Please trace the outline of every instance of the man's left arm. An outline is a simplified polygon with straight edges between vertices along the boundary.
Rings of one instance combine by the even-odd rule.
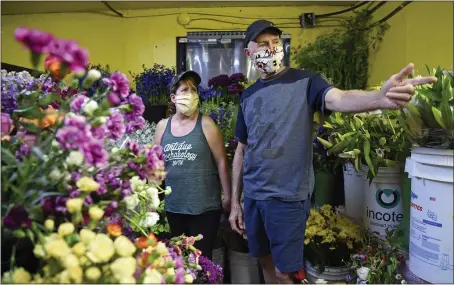
[[[407,66],[398,73],[391,76],[382,87],[381,90],[368,91],[358,90],[341,90],[337,88],[328,87],[324,86],[321,80],[315,80],[312,89],[316,91],[308,94],[314,97],[313,102],[322,102],[320,106],[322,110],[326,109],[331,111],[344,112],[363,112],[381,109],[397,109],[404,108],[411,99],[415,90],[414,86],[418,85],[429,84],[436,82],[436,78],[431,76],[427,77],[422,77],[407,79],[408,75],[415,69],[412,63]]]

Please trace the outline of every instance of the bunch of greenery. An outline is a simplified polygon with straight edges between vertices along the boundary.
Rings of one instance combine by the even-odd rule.
[[[384,23],[370,29],[372,17],[371,13],[365,10],[356,13],[341,23],[340,26],[331,32],[320,35],[314,42],[307,45],[303,48],[299,47],[294,56],[294,60],[299,68],[306,69],[319,74],[331,79],[334,86],[345,90],[358,89],[366,89],[369,76],[369,53],[377,50],[389,25]]]

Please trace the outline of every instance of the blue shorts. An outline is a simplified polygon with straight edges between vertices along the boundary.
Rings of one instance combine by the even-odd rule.
[[[310,213],[310,198],[302,201],[289,202],[277,200],[256,200],[244,197],[244,216],[250,255],[257,258],[266,256],[271,253],[275,264],[276,268],[283,273],[291,273],[296,272],[304,268],[303,251],[306,225],[306,221]]]

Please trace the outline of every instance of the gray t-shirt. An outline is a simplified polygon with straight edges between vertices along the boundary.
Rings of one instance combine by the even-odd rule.
[[[316,110],[324,111],[324,99],[326,94],[332,87],[321,76],[313,74],[307,71],[287,68],[273,77],[266,80],[261,79],[244,91],[241,97],[235,133],[237,140],[247,145],[244,156],[243,179],[244,195],[251,199],[260,200],[279,199],[285,201],[299,201],[304,200],[313,192],[314,180],[312,145],[313,115]]]

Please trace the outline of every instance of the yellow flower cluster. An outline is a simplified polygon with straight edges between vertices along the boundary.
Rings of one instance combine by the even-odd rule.
[[[138,248],[125,236],[117,236],[114,241],[108,235],[101,233],[96,233],[87,229],[81,229],[79,233],[75,233],[75,226],[71,223],[63,223],[58,228],[57,233],[52,233],[35,245],[34,254],[45,262],[42,275],[36,275],[32,277],[29,273],[22,268],[17,268],[12,272],[7,272],[3,277],[4,281],[10,283],[107,283],[137,283],[133,275],[136,272],[137,262],[134,256]],[[47,222],[49,229],[51,222]]]
[[[334,250],[337,244],[346,244],[350,250],[352,249],[354,244],[360,241],[360,226],[355,223],[349,218],[345,216],[338,215],[330,205],[324,205],[319,210],[312,208],[306,224],[306,228],[305,243],[306,245],[312,242],[317,243],[326,243],[331,245],[330,249]]]

